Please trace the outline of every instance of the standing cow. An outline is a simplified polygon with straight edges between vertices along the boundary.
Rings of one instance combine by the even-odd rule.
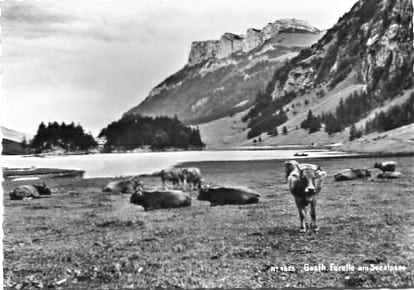
[[[174,188],[180,185],[180,183],[184,184],[184,179],[185,179],[182,168],[174,168],[176,167],[172,168],[161,170],[160,174],[164,189],[166,188],[167,182],[171,182]]]
[[[310,203],[311,228],[318,230],[318,227],[316,223],[316,210],[317,196],[321,189],[322,185],[322,179],[326,176],[326,172],[321,169],[321,167],[311,164],[300,164],[296,161],[285,161],[285,172],[287,176],[287,181],[289,189],[295,199],[295,202],[299,212],[300,222],[300,232],[307,232],[306,217],[306,208]]]
[[[200,189],[202,184],[202,177],[200,169],[195,167],[191,167],[187,168],[184,168],[183,171],[184,181],[191,189],[191,187],[194,189]]]

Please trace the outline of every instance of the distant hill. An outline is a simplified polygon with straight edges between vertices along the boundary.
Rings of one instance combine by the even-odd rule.
[[[196,41],[192,43],[188,63],[180,70],[166,79],[153,89],[142,103],[126,112],[125,115],[139,114],[145,116],[176,116],[186,124],[198,124],[221,118],[244,110],[254,103],[257,92],[265,89],[267,84],[271,79],[275,70],[280,67],[289,59],[297,55],[300,49],[309,46],[322,36],[322,32],[304,21],[293,19],[285,19],[270,23],[261,29],[248,29],[245,35],[226,33],[218,40]]]
[[[2,154],[6,155],[13,154],[22,154],[26,153],[22,145],[23,140],[30,141],[33,137],[33,136],[29,134],[20,132],[18,131],[1,126],[2,148]]]
[[[25,133],[8,128],[1,126],[1,132],[2,138],[3,138],[17,142],[22,142],[25,138],[27,142],[33,138],[33,135],[26,133]]]

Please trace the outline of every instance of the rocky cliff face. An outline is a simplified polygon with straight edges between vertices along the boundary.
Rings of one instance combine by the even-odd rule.
[[[351,10],[342,17],[334,27],[327,31],[323,38],[309,50],[303,52],[301,57],[287,65],[292,68],[286,70],[288,74],[281,80],[275,80],[275,84],[272,94],[273,98],[277,98],[293,92],[299,94],[322,84],[327,84],[331,88],[352,73],[362,82],[366,84],[367,89],[375,91],[379,95],[386,92],[391,93],[396,90],[408,87],[413,81],[413,26],[412,22],[413,10],[412,0],[359,0]]]
[[[189,57],[189,62],[193,63],[197,63],[204,60],[209,59],[215,58],[218,50],[218,47],[219,41],[213,40],[209,40],[207,41],[196,41],[191,44],[191,49]]]
[[[176,115],[180,120],[188,124],[196,124],[213,120],[245,110],[253,104],[259,90],[263,91],[276,69],[283,65],[286,61],[297,54],[299,50],[316,42],[322,35],[318,29],[298,20],[281,20],[268,24],[263,30],[248,29],[245,35],[226,33],[218,40],[192,42],[188,63],[180,70],[163,81],[152,90],[144,101],[125,114],[138,114],[150,116],[157,116],[161,115],[172,116]]]
[[[210,59],[220,59],[228,57],[237,52],[248,52],[262,45],[267,41],[283,33],[305,33],[318,35],[321,31],[318,29],[303,21],[295,19],[281,19],[267,25],[262,30],[251,28],[247,30],[246,35],[239,35],[231,33],[225,33],[219,40],[199,41],[193,42],[191,48],[189,59],[189,64],[193,64]]]
[[[395,1],[385,1],[377,4],[381,10],[381,14],[376,16],[362,28],[362,34],[361,38],[366,41],[365,52],[360,71],[364,81],[373,89],[383,90],[391,89],[386,87],[388,84],[396,82],[403,87],[412,83],[413,59],[413,5],[411,0],[399,0]],[[355,9],[362,8],[363,3],[358,3]]]

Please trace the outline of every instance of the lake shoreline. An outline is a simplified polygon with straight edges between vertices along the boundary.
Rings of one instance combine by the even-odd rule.
[[[293,144],[289,145],[265,145],[261,146],[259,145],[234,147],[226,148],[215,147],[202,149],[200,148],[191,148],[187,149],[175,148],[168,148],[164,150],[152,150],[148,148],[139,148],[134,150],[106,152],[68,152],[64,153],[60,152],[51,152],[31,154],[13,155],[1,155],[4,156],[20,156],[28,158],[33,157],[41,158],[63,156],[78,156],[102,154],[120,154],[143,153],[166,153],[189,152],[219,152],[226,151],[230,152],[239,151],[262,151],[269,150],[273,151],[292,150],[305,151],[309,150],[316,151],[314,150],[331,151],[342,152],[345,154],[364,156],[385,157],[414,156],[414,149],[392,152],[389,150],[377,150],[371,151],[364,148],[352,147],[347,146],[347,144],[308,145]]]
[[[157,171],[150,173],[144,173],[135,175],[131,174],[116,176],[102,176],[84,177],[85,170],[44,167],[16,167],[12,168],[2,167],[3,177],[6,180],[40,180],[46,178],[73,178],[80,179],[107,178],[108,180],[116,178],[124,178],[130,176],[146,177],[153,176]],[[391,154],[387,152],[383,154],[362,153],[338,156],[292,156],[292,158],[287,158],[285,159],[312,160],[350,159],[385,158],[412,157],[414,154],[408,153],[399,153]],[[276,158],[274,159],[263,159],[241,160],[202,160],[177,162],[172,167],[183,167],[195,164],[220,163],[250,162],[271,161],[280,161],[281,159]]]

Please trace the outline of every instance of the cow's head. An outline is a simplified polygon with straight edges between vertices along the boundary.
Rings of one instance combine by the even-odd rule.
[[[135,177],[130,177],[126,182],[133,190],[133,192],[140,190],[143,188],[143,184],[139,177],[133,176]]]
[[[305,193],[309,194],[310,195],[314,194],[320,191],[322,184],[322,179],[326,176],[326,172],[319,166],[320,167],[317,167],[313,165],[304,165],[299,167],[300,171],[300,176],[301,182],[305,189],[304,188]]]
[[[144,196],[142,191],[143,191],[142,185],[140,185],[135,187],[134,186],[134,190],[130,197],[130,202],[134,204],[140,205],[142,204],[144,200]]]
[[[197,198],[199,200],[208,200],[209,194],[209,190],[212,184],[213,183],[209,183],[207,184],[201,185],[199,189],[199,194]]]
[[[286,161],[285,163],[285,167],[286,181],[291,172],[296,171],[294,170],[299,171],[299,163],[297,161],[293,160],[289,161]]]
[[[201,189],[205,181],[203,178],[201,178],[198,184],[198,189]]]
[[[41,195],[51,195],[51,190],[47,187],[45,183],[41,184],[43,185],[33,185],[39,193]]]
[[[370,171],[366,168],[363,169],[363,170],[365,174],[366,177],[372,177],[372,175]]]

